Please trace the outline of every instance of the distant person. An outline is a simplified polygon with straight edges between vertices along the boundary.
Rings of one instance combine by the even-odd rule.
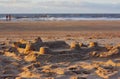
[[[12,17],[9,13],[8,18],[8,20],[11,21]]]
[[[6,21],[8,21],[9,17],[10,16],[6,15]]]
[[[6,21],[11,21],[12,17],[10,14],[8,15],[6,15]]]

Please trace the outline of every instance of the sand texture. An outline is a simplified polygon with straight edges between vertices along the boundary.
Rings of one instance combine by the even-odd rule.
[[[120,31],[119,33],[120,27],[120,21],[57,21],[35,22],[2,22],[1,20],[0,25],[0,79],[120,79]]]

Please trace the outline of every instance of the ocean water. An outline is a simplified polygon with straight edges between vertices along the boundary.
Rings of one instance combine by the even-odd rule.
[[[79,20],[120,20],[120,14],[10,14],[12,17],[12,21],[50,21],[55,20],[53,21],[66,20],[74,20],[72,21],[76,20],[74,21]],[[5,19],[6,21],[6,15],[8,14],[0,14],[0,20],[4,21]]]

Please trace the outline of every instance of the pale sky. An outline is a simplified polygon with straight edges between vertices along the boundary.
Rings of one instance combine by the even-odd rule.
[[[120,0],[0,0],[0,13],[120,13]]]

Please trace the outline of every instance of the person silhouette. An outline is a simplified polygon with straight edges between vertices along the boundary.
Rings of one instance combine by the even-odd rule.
[[[11,21],[12,16],[9,14],[8,16],[8,20]]]
[[[8,21],[9,17],[10,16],[6,15],[6,21]]]

